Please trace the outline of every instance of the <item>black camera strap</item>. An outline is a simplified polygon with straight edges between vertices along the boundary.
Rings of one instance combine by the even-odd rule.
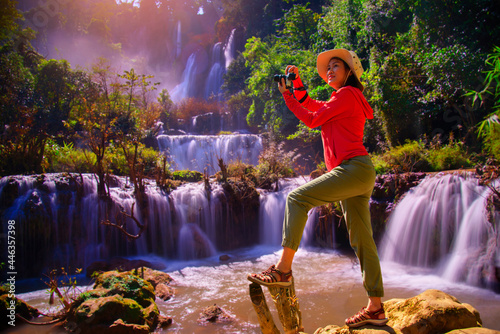
[[[293,88],[294,91],[304,91],[307,93],[299,100],[297,101],[302,104],[307,98],[308,96],[308,94],[305,87],[303,86],[299,87]],[[294,95],[295,97],[295,94]]]

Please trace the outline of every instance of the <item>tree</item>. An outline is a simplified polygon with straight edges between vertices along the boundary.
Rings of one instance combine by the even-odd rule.
[[[113,80],[113,73],[109,64],[106,60],[101,58],[93,65],[89,75],[91,79],[89,86],[89,91],[78,103],[73,106],[72,117],[69,123],[95,156],[94,172],[97,176],[98,180],[98,195],[102,197],[108,196],[106,189],[106,184],[105,177],[108,172],[106,165],[106,154],[111,142],[115,137],[112,126],[116,121],[118,117],[118,113],[116,109],[117,101],[119,97],[118,86]]]
[[[480,103],[481,108],[485,108],[488,114],[482,121],[477,124],[478,137],[482,139],[487,153],[492,156],[498,161],[500,161],[500,47],[495,46],[492,52],[488,56],[486,60],[487,70],[484,82],[484,88],[480,91],[471,90],[466,95],[473,97],[473,103]]]
[[[18,31],[19,27],[16,21],[22,17],[22,16],[16,8],[16,2],[11,0],[5,0],[0,2],[0,45],[3,45],[6,41],[10,39],[15,32]]]
[[[325,7],[323,15],[318,23],[317,34],[315,44],[315,49],[317,53],[327,49],[338,48],[345,48],[351,50],[357,50],[359,36],[364,19],[363,14],[362,0],[342,0],[338,1],[332,1],[331,6]]]
[[[277,24],[283,28],[279,31],[280,39],[278,43],[288,46],[290,49],[307,50],[311,48],[313,41],[310,37],[317,32],[317,25],[320,15],[307,8],[308,4],[304,5],[295,5],[285,13],[283,17],[277,20]]]
[[[145,191],[144,184],[144,161],[141,153],[144,146],[141,142],[147,133],[147,126],[150,125],[145,122],[149,118],[138,116],[145,114],[148,110],[148,92],[156,89],[157,83],[152,84],[149,80],[154,76],[141,74],[141,75],[136,74],[133,68],[129,71],[124,71],[124,74],[117,76],[125,81],[121,85],[121,89],[125,94],[126,99],[122,100],[121,112],[114,125],[117,136],[115,140],[122,149],[128,165],[130,179],[134,185],[135,194],[140,207],[145,206],[144,195]]]

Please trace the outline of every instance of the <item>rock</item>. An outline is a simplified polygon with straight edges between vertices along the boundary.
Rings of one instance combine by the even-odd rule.
[[[198,321],[202,323],[211,322],[225,322],[232,321],[232,317],[225,311],[221,308],[215,304],[212,306],[210,306],[206,308],[200,314],[200,318],[199,316]]]
[[[471,333],[488,334],[498,332],[480,328],[482,323],[478,311],[469,304],[461,303],[454,297],[439,290],[428,290],[414,297],[406,299],[392,299],[384,302],[386,314],[390,319],[386,326],[378,328],[373,326],[366,326],[355,330],[351,330],[346,326],[341,327],[332,325],[322,328],[317,329],[313,334],[346,334],[350,333],[377,334],[397,333],[400,334],[425,334],[446,333],[450,332],[454,334]]]
[[[219,257],[219,261],[224,262],[228,261],[230,260],[230,256],[228,255],[222,255]]]
[[[106,295],[111,295],[118,294],[126,298],[131,298],[135,300],[143,307],[147,307],[155,298],[154,290],[151,284],[145,280],[128,272],[124,272],[122,273],[113,271],[103,273],[97,277],[94,287],[94,290],[105,290],[107,291]]]
[[[117,270],[122,271],[128,271],[139,268],[144,267],[160,270],[165,269],[163,265],[159,263],[154,263],[139,259],[131,260],[124,258],[119,257],[115,257],[109,261],[96,261],[90,264],[86,269],[86,276],[90,278],[94,272],[101,272]]]
[[[108,271],[110,270],[110,266],[109,262],[105,261],[93,261],[86,269],[86,275],[89,279],[95,272],[103,272]]]
[[[461,304],[455,297],[438,290],[427,290],[419,295],[405,300],[400,300],[394,299],[384,303],[387,314],[390,319],[388,325],[409,334],[416,333],[422,334],[445,333],[457,329],[473,327],[481,327],[482,322],[478,311],[468,304]]]
[[[460,329],[451,331],[446,334],[499,334],[500,332],[500,331],[493,330],[484,328],[472,327],[474,328]]]
[[[150,328],[146,325],[129,324],[124,322],[122,319],[118,319],[107,329],[107,333],[114,334],[145,334],[150,333]]]
[[[174,294],[174,290],[170,287],[167,285],[163,283],[161,283],[157,285],[155,289],[155,295],[159,298],[165,301],[171,299]]]
[[[16,307],[12,308],[11,299],[9,296],[8,290],[6,286],[0,286],[0,313],[1,319],[3,319],[0,323],[0,331],[12,327],[7,323],[13,320],[16,324],[15,315],[16,313],[24,318],[29,320],[36,317],[40,315],[39,311],[31,306],[21,299],[15,297],[15,306]]]
[[[163,315],[161,315],[159,316],[159,320],[158,327],[161,328],[165,328],[171,325],[172,323],[172,319],[171,317],[167,317]]]
[[[150,283],[151,283],[153,287],[155,287],[159,284],[166,284],[166,285],[170,284],[173,280],[169,274],[160,271],[145,267],[144,270],[143,279],[144,279]],[[142,273],[139,269],[138,273],[140,277],[142,277]]]
[[[382,327],[382,329],[376,329],[372,326],[368,327],[362,327],[359,329],[349,329],[347,326],[341,327],[334,325],[330,325],[323,328],[319,328],[313,333],[316,334],[355,334],[359,333],[364,334],[389,334],[400,333],[402,332],[395,331],[390,328],[386,327]]]
[[[142,308],[135,300],[128,298],[124,298],[117,294],[115,295],[86,300],[77,307],[74,311],[74,315],[78,322],[84,322],[86,326],[105,325],[109,326],[119,319],[124,319],[127,323],[144,325],[145,321],[142,317]]]
[[[159,311],[155,302],[155,296],[153,286],[147,281],[135,275],[131,272],[121,272],[111,271],[100,274],[97,278],[93,289],[83,293],[72,303],[64,326],[71,331],[78,331],[82,333],[150,333],[157,327],[160,317]]]

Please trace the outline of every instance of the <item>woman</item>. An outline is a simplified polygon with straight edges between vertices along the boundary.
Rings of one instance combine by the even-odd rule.
[[[363,277],[363,283],[368,295],[368,304],[355,315],[345,320],[348,327],[357,327],[369,324],[382,326],[387,323],[381,299],[384,293],[379,259],[372,233],[369,205],[369,200],[375,183],[375,171],[367,152],[363,144],[364,120],[373,118],[373,111],[362,94],[364,88],[360,81],[363,70],[359,59],[354,52],[341,49],[334,49],[319,54],[317,60],[317,72],[334,90],[329,101],[325,102],[311,99],[307,94],[299,76],[297,67],[290,65],[286,67],[286,73],[295,73],[294,87],[295,97],[286,87],[283,79],[278,86],[289,109],[310,128],[321,126],[321,130],[327,173],[297,188],[288,195],[283,226],[283,251],[277,264],[259,274],[248,274],[248,280],[266,286],[286,287],[291,285],[293,258],[299,246],[309,210],[320,205],[340,201],[349,234],[349,241],[359,260]]]

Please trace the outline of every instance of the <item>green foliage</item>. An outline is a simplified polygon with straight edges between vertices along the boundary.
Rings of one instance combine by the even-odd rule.
[[[89,173],[93,171],[92,166],[96,163],[95,156],[90,151],[81,149],[75,149],[73,143],[68,143],[64,142],[62,146],[53,141],[49,141],[46,146],[43,164],[44,170],[46,172],[68,172]]]
[[[203,180],[203,174],[197,171],[183,170],[179,171],[174,171],[172,174],[172,179],[174,180],[188,182],[197,182]]]
[[[16,9],[16,1],[9,0],[5,0],[0,2],[0,44],[7,39],[18,29],[18,25],[16,21],[22,17],[21,13]]]
[[[427,160],[428,160],[432,170],[436,171],[457,169],[464,168],[469,168],[473,166],[473,165],[464,148],[463,147],[463,143],[451,141],[448,145],[442,146],[435,149],[430,149],[427,153]]]
[[[299,74],[305,81],[315,73],[315,55],[310,51],[293,51],[290,49],[285,49],[274,41],[264,41],[258,38],[250,38],[247,42],[245,51],[243,54],[246,60],[246,66],[252,69],[252,74],[248,80],[249,95],[253,101],[246,119],[249,125],[261,128],[266,129],[279,138],[283,138],[291,133],[295,132],[295,127],[299,123],[295,116],[288,110],[273,78],[275,74],[283,73],[287,65],[294,64],[300,68]]]
[[[364,11],[363,8],[363,0],[351,0],[347,1],[332,1],[330,6],[324,8],[324,12],[318,23],[315,50],[319,52],[329,49],[338,48],[344,48],[350,50],[356,50],[358,46],[358,34],[363,31],[362,28]]]
[[[312,42],[311,35],[315,34],[317,30],[317,25],[320,15],[307,8],[309,3],[305,5],[295,4],[292,8],[285,13],[282,18],[277,20],[277,24],[283,28],[278,32],[281,38],[277,42],[287,48],[293,49],[306,50],[310,49]]]
[[[430,172],[453,169],[468,168],[472,167],[472,163],[461,142],[456,142],[452,139],[448,145],[441,145],[437,139],[435,142],[427,145],[422,141],[408,141],[403,145],[394,147],[382,154],[372,155],[371,157],[377,173],[381,174],[389,172],[395,172],[399,173],[410,172]]]
[[[474,91],[470,91],[465,95],[473,97],[473,104],[481,101],[481,105],[486,109],[490,111],[483,121],[479,122],[478,127],[478,137],[482,139],[487,152],[497,160],[500,160],[500,74],[500,47],[495,46],[492,53],[487,57],[486,64],[488,69],[486,72],[486,77],[484,81],[484,88],[481,92]]]

